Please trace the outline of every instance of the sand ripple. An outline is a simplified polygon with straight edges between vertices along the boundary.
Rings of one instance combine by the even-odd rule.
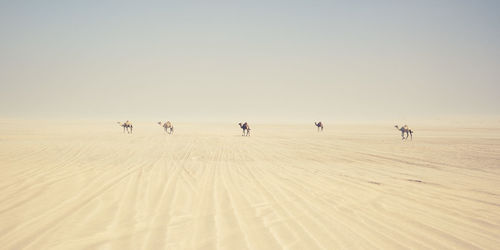
[[[468,249],[479,248],[494,249],[500,245],[500,137],[483,128],[442,132],[442,130],[420,129],[413,142],[400,142],[397,132],[379,127],[364,127],[361,135],[355,129],[339,126],[318,134],[313,126],[254,125],[252,137],[240,137],[238,127],[218,127],[212,131],[193,124],[178,124],[175,136],[167,136],[154,124],[138,124],[133,135],[122,134],[119,128],[91,123],[84,131],[76,124],[56,125],[35,129],[11,123],[2,123],[6,132],[0,142],[0,248],[5,249],[288,249],[459,248]]]

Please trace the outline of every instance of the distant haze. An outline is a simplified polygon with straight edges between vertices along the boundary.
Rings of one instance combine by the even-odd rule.
[[[383,119],[405,120],[421,117],[484,115],[500,116],[500,1],[457,1],[244,1],[216,1],[178,2],[160,1],[128,3],[124,1],[1,1],[0,6],[0,117],[43,118],[81,118],[198,120],[203,121],[232,120],[289,121]]]

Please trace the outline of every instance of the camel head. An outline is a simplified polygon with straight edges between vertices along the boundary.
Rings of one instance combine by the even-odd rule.
[[[399,126],[397,125],[393,126],[398,129],[399,129]]]
[[[241,121],[240,123],[237,124],[241,127],[242,125]]]
[[[162,124],[161,120],[160,122],[156,123],[161,126]]]

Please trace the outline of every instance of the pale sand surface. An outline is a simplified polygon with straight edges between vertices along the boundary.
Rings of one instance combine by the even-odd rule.
[[[0,122],[0,249],[329,249],[474,248],[496,249],[500,248],[500,127],[495,125],[471,126],[413,126],[415,132],[413,141],[401,142],[399,132],[390,124],[358,125],[325,125],[325,133],[317,133],[313,123],[301,125],[278,125],[252,124],[252,137],[243,137],[237,124],[174,124],[177,134],[168,137],[156,123],[136,123],[133,135],[123,134],[115,122],[38,122],[38,129],[34,122],[6,120]]]

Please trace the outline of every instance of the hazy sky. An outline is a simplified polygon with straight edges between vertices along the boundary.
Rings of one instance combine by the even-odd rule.
[[[205,120],[293,120],[410,119],[414,117],[472,115],[500,115],[500,1],[419,0],[411,1],[267,1],[150,1],[4,1],[0,2],[0,117],[31,117],[136,119]]]

